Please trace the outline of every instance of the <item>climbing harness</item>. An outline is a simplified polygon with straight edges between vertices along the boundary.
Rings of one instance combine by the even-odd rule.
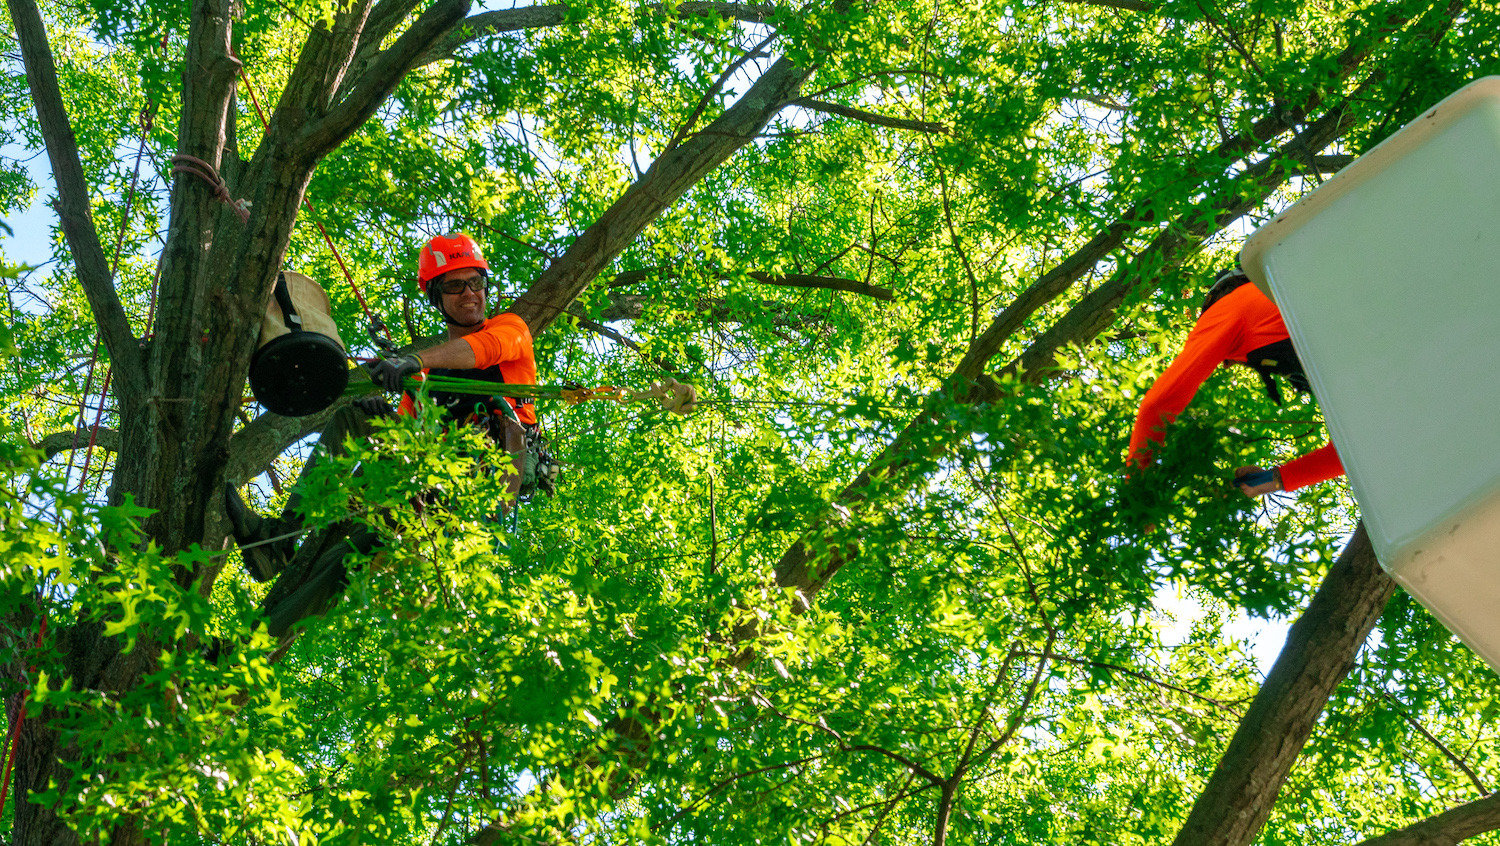
[[[550,496],[555,495],[555,486],[561,472],[561,466],[552,455],[549,442],[538,425],[530,425],[522,423],[510,403],[502,399],[495,403],[491,397],[491,403],[501,408],[491,411],[491,416],[497,411],[524,432],[524,447],[519,468],[521,477],[518,497],[523,500],[530,499],[539,491]]]

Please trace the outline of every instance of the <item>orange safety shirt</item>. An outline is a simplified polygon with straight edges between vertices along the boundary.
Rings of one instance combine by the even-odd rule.
[[[1147,392],[1140,407],[1130,441],[1127,464],[1145,468],[1153,459],[1153,447],[1165,440],[1165,427],[1185,409],[1201,385],[1221,362],[1225,360],[1245,363],[1247,354],[1259,348],[1288,338],[1287,329],[1275,305],[1253,284],[1243,284],[1211,305],[1198,320],[1185,342],[1182,350]],[[1278,468],[1285,490],[1293,490],[1342,475],[1345,471],[1331,442]]]
[[[476,362],[474,369],[459,370],[437,369],[423,372],[501,383],[535,385],[537,378],[532,337],[524,320],[513,313],[504,313],[486,320],[479,330],[462,338],[473,350]],[[538,422],[534,408],[530,401],[521,402],[511,397],[506,398],[523,424],[534,425]],[[403,396],[398,412],[407,416],[415,412],[411,395]]]

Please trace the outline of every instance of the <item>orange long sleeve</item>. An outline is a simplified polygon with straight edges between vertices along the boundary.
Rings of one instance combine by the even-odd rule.
[[[1247,354],[1261,347],[1289,337],[1285,325],[1274,304],[1253,285],[1246,284],[1229,293],[1209,308],[1198,320],[1178,355],[1147,392],[1139,409],[1128,448],[1127,466],[1146,467],[1154,459],[1154,447],[1165,440],[1165,427],[1186,408],[1202,384],[1219,364],[1227,360],[1244,362]],[[1332,445],[1328,444],[1306,455],[1289,462],[1280,468],[1284,487],[1291,490],[1342,475],[1343,467]]]
[[[536,385],[537,375],[532,337],[525,321],[513,313],[504,313],[486,320],[479,330],[463,337],[473,352],[476,362],[475,368],[458,371],[452,370],[436,370],[432,372],[494,381],[494,369],[498,369],[500,378],[506,384]],[[519,403],[513,398],[507,397],[521,422],[530,425],[538,423],[535,410],[531,403]],[[405,415],[415,413],[410,395],[404,395],[398,413]],[[496,385],[497,393],[503,390],[503,385],[497,380]]]
[[[474,353],[478,370],[497,366],[505,383],[535,385],[537,378],[532,336],[524,320],[517,315],[507,312],[486,320],[480,330],[464,337]],[[512,398],[508,398],[522,423],[533,425],[537,422],[534,406],[528,404],[519,404]]]

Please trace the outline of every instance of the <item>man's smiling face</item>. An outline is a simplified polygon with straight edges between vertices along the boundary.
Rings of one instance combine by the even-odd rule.
[[[440,279],[434,282],[440,286],[443,309],[451,319],[461,325],[469,326],[480,323],[485,319],[486,293],[484,275],[476,268],[463,268],[443,275]],[[448,293],[451,289],[461,285],[456,293]],[[473,289],[477,285],[479,290]]]

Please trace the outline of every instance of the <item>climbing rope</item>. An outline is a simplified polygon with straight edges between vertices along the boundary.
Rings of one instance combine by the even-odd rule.
[[[3,776],[0,776],[0,815],[2,815],[6,806],[11,775],[18,748],[21,729],[23,724],[30,691],[28,689],[21,692],[16,714],[12,722],[10,736],[5,747],[8,751],[3,760]],[[47,616],[43,614],[34,646],[40,649],[47,630]],[[35,664],[28,668],[27,678],[36,670]]]
[[[657,399],[662,409],[683,416],[690,415],[698,402],[696,390],[692,386],[669,377],[653,384],[645,390],[631,390],[611,385],[590,388],[573,385],[537,385],[502,383],[456,377],[429,376],[424,379],[408,378],[404,386],[413,394],[424,388],[429,390],[486,396],[502,393],[507,396],[534,399],[558,399],[572,405],[590,401],[609,401],[621,404]],[[370,383],[358,382],[345,389],[345,396],[362,396],[372,391]]]
[[[248,199],[235,200],[221,177],[211,164],[199,158],[184,154],[173,155],[171,160],[174,166],[171,172],[196,176],[208,184],[217,199],[231,207],[244,223],[248,223],[250,216]]]

